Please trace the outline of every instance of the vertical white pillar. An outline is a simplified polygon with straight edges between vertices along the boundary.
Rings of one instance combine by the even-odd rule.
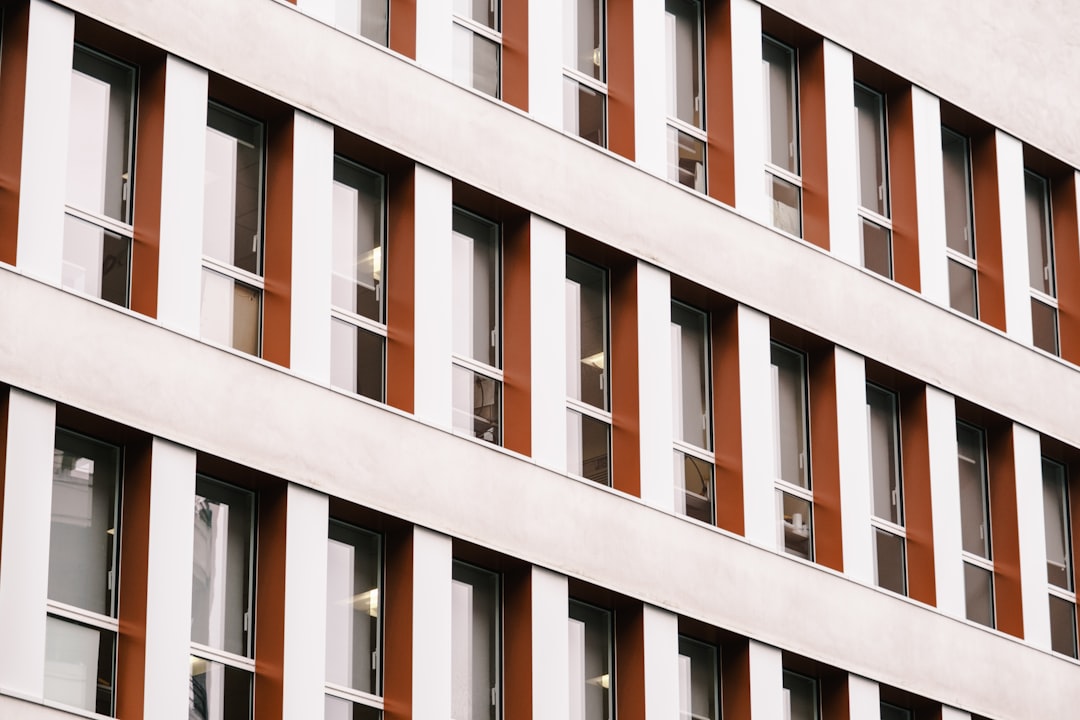
[[[290,483],[287,489],[286,542],[285,555],[285,596],[283,684],[283,718],[320,717],[324,707],[326,639],[326,609],[328,497],[314,490]]]
[[[1051,647],[1051,638],[1047,594],[1046,547],[1041,454],[1041,441],[1038,433],[1032,429],[1013,423],[1013,442],[1016,484],[1016,496],[1024,638],[1029,643],[1048,652]]]
[[[770,330],[769,317],[748,307],[740,305],[737,310],[738,332],[744,509],[745,517],[745,536],[751,543],[773,550],[777,549],[777,526],[775,493],[773,483],[774,433],[771,402],[772,390]]]
[[[415,304],[414,308],[415,356],[415,414],[418,419],[444,429],[452,428],[452,339],[451,274],[449,270],[452,266],[452,187],[450,178],[418,164],[415,170]]]
[[[563,2],[528,2],[529,76],[529,114],[537,121],[561,131],[563,127],[563,78],[562,71],[565,48],[563,8]]]
[[[668,272],[638,260],[637,269],[639,424],[640,450],[641,499],[650,505],[670,512],[674,511],[672,444],[673,433],[672,404],[671,302],[670,279]]]
[[[568,586],[566,577],[535,566],[531,570],[532,630],[532,687],[533,719],[538,720],[562,720],[566,717],[569,704],[568,673]]]
[[[74,13],[45,0],[31,0],[29,4],[29,25],[27,46],[25,99],[19,203],[17,262],[19,269],[26,274],[55,285],[61,284],[62,270],[69,112],[74,33]]]
[[[145,716],[173,720],[186,720],[190,683],[190,667],[189,662],[192,577],[188,569],[192,567],[194,534],[192,518],[196,479],[196,451],[154,437],[151,453],[151,465],[147,581],[144,710]]]
[[[679,666],[678,617],[673,613],[645,604],[643,608],[643,628],[645,695],[645,720],[669,720],[676,715],[679,707]]]
[[[449,79],[453,77],[453,0],[416,0],[416,60],[419,65],[440,76]]]
[[[451,716],[451,619],[452,543],[449,537],[418,526],[413,530],[413,646],[412,651],[413,671],[413,720],[445,720]]]
[[[868,584],[874,584],[874,561],[872,550],[871,510],[866,395],[865,363],[863,357],[838,346],[835,350],[835,376],[839,449],[839,468],[842,528],[843,564],[845,574],[858,581]]]
[[[292,253],[291,320],[292,335],[290,365],[293,372],[312,381],[327,384],[330,379],[330,359],[331,325],[329,309],[331,302],[334,127],[297,109],[294,113],[293,176],[293,240],[296,251]]]
[[[1030,290],[1026,233],[1026,215],[1023,148],[1019,140],[999,130],[995,130],[998,167],[998,181],[1001,223],[1003,281],[1005,300],[1005,317],[1007,334],[1018,342],[1028,345],[1032,345],[1032,322],[1030,304]]]
[[[916,86],[912,86],[914,152],[918,217],[919,256],[921,293],[934,303],[948,307],[950,303],[946,255],[946,230],[940,108],[939,98]]]
[[[200,317],[206,122],[207,118],[208,76],[205,70],[170,54],[166,59],[159,260],[158,318],[163,326],[190,336],[199,337]]]
[[[0,649],[0,687],[34,698],[42,698],[44,688],[46,615],[52,492],[52,462],[55,439],[55,403],[12,387],[9,392],[3,493],[3,512],[0,545],[4,550],[0,555]]]
[[[530,307],[532,327],[531,343],[532,455],[536,464],[560,473],[567,471],[566,386],[566,254],[565,229],[533,214],[530,219]]]
[[[783,664],[781,651],[777,648],[760,643],[754,640],[749,640],[750,692],[751,720],[777,720],[785,717],[785,711],[783,685]]]
[[[955,402],[952,396],[929,385],[926,389],[927,429],[929,447],[936,595],[937,607],[946,614],[961,618],[966,617],[966,607],[962,557],[962,539],[960,527],[960,497],[957,452]]]
[[[823,54],[825,74],[826,152],[827,158],[830,250],[835,256],[850,264],[861,266],[861,249],[857,216],[858,198],[855,127],[853,58],[850,51],[828,40],[823,40]]]
[[[733,111],[733,130],[735,154],[735,206],[740,213],[758,222],[770,224],[765,189],[764,91],[763,87],[761,13],[760,5],[752,0],[730,0],[731,22]]]
[[[848,677],[849,718],[880,718],[880,696],[878,684],[871,680],[850,673]]]
[[[954,708],[948,706],[942,705],[941,710],[941,720],[970,720],[971,717],[970,713]]]
[[[667,171],[666,142],[666,121],[668,84],[669,80],[666,76],[666,64],[662,59],[667,57],[666,40],[666,15],[663,4],[654,0],[633,0],[634,91],[635,139],[635,159],[638,166],[648,172],[665,178]]]

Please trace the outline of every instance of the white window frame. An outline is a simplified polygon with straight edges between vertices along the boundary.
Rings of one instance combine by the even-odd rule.
[[[778,347],[786,352],[800,356],[801,360],[801,388],[803,396],[802,433],[806,449],[801,459],[806,471],[807,487],[803,488],[779,477],[781,444],[779,417],[776,413],[777,409],[774,399],[772,410],[773,416],[774,442],[773,446],[775,475],[773,481],[776,492],[777,539],[779,551],[796,559],[803,559],[786,551],[785,533],[789,530],[794,534],[807,537],[808,545],[808,561],[814,562],[816,558],[814,524],[815,511],[811,457],[809,377],[809,357],[807,353],[784,343],[771,339],[769,348]],[[803,532],[792,523],[788,523],[783,514],[783,494],[790,495],[809,503],[811,516],[808,522],[803,524]],[[770,370],[774,393],[779,393],[778,379],[780,374],[770,359]]]
[[[876,391],[887,394],[892,397],[894,410],[893,417],[895,425],[894,438],[896,450],[896,486],[892,500],[897,508],[898,523],[881,517],[874,513],[872,501],[870,517],[874,563],[875,585],[881,589],[889,591],[878,582],[878,560],[876,531],[881,531],[901,539],[903,554],[904,595],[908,596],[908,552],[907,543],[903,463],[902,458],[902,420],[899,393],[871,381],[867,381],[868,390],[872,386]],[[871,415],[869,403],[867,402],[868,458],[873,461],[872,435],[870,431]],[[874,479],[871,471],[870,475],[872,492]]]
[[[607,0],[599,0],[601,8],[600,19],[600,47],[594,50],[599,52],[600,67],[603,80],[599,80],[565,64],[566,47],[562,50],[564,82],[568,80],[594,91],[603,97],[603,119],[604,125],[603,132],[604,142],[599,147],[607,147],[609,138],[608,127],[609,116],[608,111],[608,65],[607,61],[608,45],[608,11]],[[562,2],[565,0],[545,0],[549,2]],[[576,4],[584,0],[572,0]],[[578,133],[571,137],[578,137],[583,140]]]
[[[778,232],[790,237],[801,239],[804,234],[803,189],[801,153],[802,149],[801,134],[801,116],[799,60],[799,49],[767,34],[762,34],[763,43],[770,43],[791,52],[791,68],[793,88],[793,105],[795,118],[794,129],[795,133],[793,154],[798,172],[794,173],[771,162],[767,152],[765,161],[766,181],[770,183],[774,177],[797,188],[799,200],[799,221],[800,235],[793,235],[770,221],[770,227]],[[763,90],[764,103],[769,103],[768,85],[764,85]],[[765,114],[767,120],[771,125],[771,104]],[[769,138],[765,137],[765,143],[769,142]]]
[[[685,303],[672,299],[672,305],[679,305],[688,310],[703,317],[705,331],[703,336],[705,355],[704,379],[706,412],[702,417],[703,429],[707,438],[712,439],[714,426],[713,409],[712,367],[713,359],[711,336],[711,318],[710,313]],[[673,437],[673,451],[696,459],[709,464],[711,474],[709,491],[711,495],[708,499],[711,509],[710,516],[715,519],[716,507],[716,466],[715,452],[711,447],[707,448]],[[681,413],[673,412],[673,430],[681,421]],[[677,373],[680,380],[682,380],[680,368],[672,366],[673,375]],[[678,326],[679,324],[671,320],[671,326]],[[678,401],[677,396],[673,393],[673,401]]]
[[[996,585],[994,573],[991,502],[990,489],[988,439],[985,428],[957,418],[957,425],[961,424],[978,432],[981,438],[982,463],[982,476],[981,481],[984,518],[983,531],[985,535],[987,554],[985,558],[961,548],[961,556],[963,563],[990,573],[991,624],[987,627],[997,628],[998,614],[996,600]],[[965,578],[964,589],[966,606],[968,589]],[[965,610],[965,619],[982,626],[982,624],[968,618]],[[958,462],[962,458],[958,446],[957,453]]]
[[[700,80],[695,98],[695,103],[701,119],[700,127],[671,115],[666,115],[666,122],[669,129],[688,136],[702,144],[702,161],[703,185],[700,191],[695,188],[680,182],[678,178],[665,177],[669,182],[679,186],[706,195],[708,188],[708,146],[706,109],[705,104],[707,88],[705,73],[706,68],[705,57],[704,8],[701,0],[691,0],[697,8],[697,20],[696,27],[698,47],[700,48],[699,66],[698,70]],[[669,56],[675,48],[665,48]],[[669,88],[669,92],[674,91]]]
[[[882,173],[883,183],[877,187],[879,198],[883,203],[886,214],[881,214],[874,210],[864,207],[861,201],[857,203],[857,215],[860,221],[859,234],[860,241],[859,245],[861,266],[866,268],[866,262],[861,223],[864,220],[874,224],[887,231],[889,240],[889,276],[880,276],[890,280],[895,280],[895,242],[891,214],[892,210],[890,164],[890,156],[888,140],[888,111],[886,94],[856,80],[854,86],[880,98],[880,111],[879,118],[883,168]],[[855,110],[856,131],[855,146],[857,182],[862,170],[862,161],[859,156],[858,143],[858,123],[859,111],[856,105]]]
[[[970,222],[966,230],[971,247],[971,255],[965,254],[945,245],[947,262],[954,262],[965,267],[972,272],[974,280],[974,297],[975,313],[973,317],[978,319],[980,312],[978,290],[979,285],[978,276],[977,247],[975,229],[975,216],[973,198],[973,184],[974,180],[972,162],[971,140],[969,136],[942,125],[942,131],[963,142],[965,151],[965,175],[967,212]]]
[[[611,272],[609,268],[593,263],[573,255],[566,255],[576,261],[601,270],[604,275],[604,309],[605,313],[604,332],[604,359],[605,365],[601,378],[604,385],[606,403],[610,408],[612,399],[611,385]],[[612,447],[613,417],[611,410],[603,410],[583,401],[570,397],[568,393],[566,399],[567,410],[603,423],[608,427],[608,445],[607,456],[608,462],[606,487],[614,487]],[[568,476],[595,484],[598,483],[568,467]],[[571,281],[564,273],[564,282]],[[580,335],[580,323],[577,329]]]
[[[474,35],[478,35],[498,45],[498,77],[497,82],[498,92],[493,96],[475,87],[470,83],[467,87],[486,96],[501,100],[504,94],[503,79],[504,50],[502,33],[503,17],[502,0],[489,0],[491,6],[495,12],[496,28],[492,28],[469,17],[458,14],[455,7],[453,14],[453,24],[470,32]]]
[[[1048,294],[1042,290],[1029,286],[1031,299],[1049,307],[1054,311],[1055,349],[1054,356],[1059,356],[1061,351],[1060,314],[1057,294],[1058,290],[1056,251],[1056,245],[1053,230],[1053,209],[1051,181],[1049,177],[1030,170],[1024,167],[1025,185],[1028,176],[1035,178],[1040,182],[1044,191],[1042,197],[1046,218],[1046,223],[1044,228],[1045,238],[1049,246],[1049,265],[1043,268],[1043,277],[1050,285],[1052,293]],[[1043,352],[1050,352],[1043,349],[1033,345],[1035,350]]]
[[[1047,583],[1048,595],[1070,603],[1073,607],[1075,617],[1077,598],[1074,562],[1072,542],[1073,538],[1072,517],[1070,505],[1070,487],[1068,469],[1066,464],[1042,455],[1041,461],[1051,463],[1062,468],[1064,481],[1064,523],[1066,552],[1068,577],[1071,588],[1062,588],[1048,581]],[[1080,653],[1080,639],[1076,636],[1079,623],[1074,619],[1073,628],[1074,632],[1073,643],[1079,655]]]

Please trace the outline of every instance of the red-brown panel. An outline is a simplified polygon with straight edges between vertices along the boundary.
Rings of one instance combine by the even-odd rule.
[[[530,288],[530,228],[528,214],[521,214],[504,223],[503,344],[504,388],[504,446],[526,456],[531,455],[531,311]]]
[[[387,260],[387,339],[386,403],[410,414],[414,409],[414,332],[415,312],[414,308],[415,290],[415,168],[406,169],[389,174]]]
[[[848,673],[840,671],[831,670],[824,673],[820,679],[821,705],[822,717],[832,720],[851,720],[850,713],[850,703],[848,681]]]
[[[258,498],[258,524],[256,569],[255,657],[256,673],[254,687],[254,717],[269,720],[283,720],[283,675],[284,653],[286,536],[287,520],[287,495],[286,486],[261,488]]]
[[[613,487],[631,495],[640,496],[640,466],[639,383],[638,358],[639,354],[637,280],[637,268],[634,260],[612,269],[611,312],[611,353],[612,461],[611,475]]]
[[[10,388],[5,386],[0,389],[0,557],[2,557],[2,549],[5,485],[7,444],[8,436],[8,424]]]
[[[4,68],[0,76],[0,137],[4,138],[0,145],[0,262],[16,265],[24,111],[29,22],[29,3],[24,1],[4,9],[2,39],[0,43],[0,67]]]
[[[1080,469],[1075,461],[1067,465],[1067,477],[1069,508],[1069,515],[1072,550],[1074,581],[1073,588],[1080,587],[1080,571],[1077,567],[1076,559],[1080,557],[1080,515]],[[3,483],[2,470],[0,470],[0,522],[2,522],[2,487]],[[1080,629],[1080,603],[1075,606],[1077,616],[1076,627]]]
[[[616,609],[615,616],[615,715],[621,720],[646,720],[645,709],[645,670],[643,606],[639,603],[627,602]]]
[[[608,148],[630,160],[635,160],[634,79],[633,7],[633,0],[610,0],[608,7]]]
[[[736,204],[735,187],[733,89],[730,3],[719,0],[707,0],[704,4],[704,53],[705,57],[707,138],[707,189],[710,196],[731,206]]]
[[[164,117],[166,70],[165,60],[162,56],[158,61],[140,68],[137,121],[135,171],[136,191],[134,195],[133,238],[131,268],[131,309],[150,317],[156,317],[158,289]]]
[[[504,619],[504,650],[506,660],[504,664],[504,720],[532,720],[532,698],[533,694],[532,679],[532,607],[531,568],[524,568],[515,572],[507,573],[506,580]]]
[[[412,527],[389,535],[386,556],[386,608],[384,631],[384,720],[411,720],[412,714],[413,580],[413,532]]]
[[[929,605],[936,605],[932,495],[931,488],[928,425],[925,387],[900,390],[901,450],[904,492],[904,514],[907,533],[908,585],[909,596]]]
[[[1008,424],[1002,424],[999,428],[988,428],[988,459],[992,549],[994,565],[994,589],[996,629],[1019,638],[1024,638],[1021,583],[1019,536],[1017,514],[1016,479],[1012,427]]]
[[[389,45],[391,49],[411,59],[416,59],[416,0],[389,0]]]
[[[271,120],[268,125],[265,231],[265,284],[263,318],[263,359],[288,368],[290,363],[293,190],[294,115],[288,112]]]
[[[751,699],[749,639],[739,637],[723,643],[721,654],[721,693],[722,717],[726,720],[752,720]]]
[[[527,112],[529,97],[528,38],[528,0],[503,0],[502,37],[502,99],[509,104]]]
[[[737,309],[733,309],[725,312],[719,311],[711,314],[713,402],[714,414],[714,441],[716,468],[716,525],[739,535],[745,535],[745,526],[741,418],[741,398]]]
[[[830,246],[828,190],[828,178],[824,49],[822,40],[817,40],[798,50],[799,64],[799,106],[801,170],[803,183],[803,235],[805,240],[827,250]]]
[[[836,387],[835,348],[825,348],[809,355],[809,401],[812,484],[814,496],[814,555],[816,562],[840,572],[843,571],[842,527]]]
[[[1078,220],[1075,173],[1071,169],[1066,173],[1054,177],[1051,181],[1053,230],[1058,291],[1060,351],[1062,358],[1080,364],[1080,230]]]
[[[892,205],[894,278],[897,282],[917,292],[921,289],[919,258],[918,218],[912,96],[911,86],[907,86],[888,93],[888,133],[890,192]]]
[[[975,239],[977,263],[979,316],[980,320],[1002,331],[1006,331],[1001,228],[996,143],[994,131],[992,130],[972,138],[972,187],[975,222]]]

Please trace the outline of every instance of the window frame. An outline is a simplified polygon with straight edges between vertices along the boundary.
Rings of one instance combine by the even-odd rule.
[[[680,456],[708,464],[709,474],[707,485],[708,520],[703,520],[685,512],[685,494],[689,493],[684,484],[681,489],[677,484],[674,489],[676,512],[682,516],[715,525],[716,510],[715,455],[713,438],[714,428],[712,363],[713,359],[711,329],[711,317],[709,313],[673,298],[670,303],[672,310],[671,327],[683,327],[674,318],[676,307],[681,308],[682,312],[692,313],[700,318],[702,325],[703,355],[703,374],[705,414],[702,419],[706,448],[680,438],[681,432],[677,429],[682,420],[673,413],[674,428],[673,447],[675,468],[679,467]],[[681,370],[677,370],[672,364],[673,379],[682,377]],[[673,399],[678,397],[673,386]],[[678,511],[681,504],[684,510]]]
[[[799,232],[795,234],[783,229],[776,221],[775,211],[771,213],[770,226],[776,231],[802,240],[804,234],[803,219],[803,196],[801,122],[799,48],[785,43],[766,33],[762,33],[762,56],[763,66],[767,64],[764,52],[765,45],[770,44],[790,54],[790,69],[792,89],[791,98],[794,120],[794,147],[793,160],[798,172],[793,172],[771,162],[769,151],[765,153],[765,180],[769,198],[772,198],[772,183],[779,180],[795,189],[798,200],[798,218]],[[770,102],[768,112],[763,113],[766,123],[764,142],[768,148],[773,121],[772,107]],[[769,84],[765,83],[763,89],[763,102],[769,103]]]
[[[856,177],[859,196],[857,198],[857,217],[859,221],[860,253],[860,261],[862,267],[890,280],[894,280],[895,272],[895,252],[893,232],[890,167],[888,135],[889,124],[887,94],[855,80],[854,86],[856,98],[860,91],[877,98],[879,109],[877,116],[878,132],[881,149],[880,156],[875,162],[880,161],[882,182],[878,187],[878,196],[884,210],[884,214],[865,206],[861,194],[861,179],[864,169],[864,160],[860,154],[858,129],[860,114],[859,104],[855,101],[855,139]],[[865,237],[865,223],[871,224],[884,231],[888,239],[889,273],[884,275],[866,266]]]
[[[707,91],[705,53],[704,6],[702,0],[677,0],[692,5],[696,8],[696,22],[695,26],[697,55],[696,59],[698,79],[694,100],[700,120],[698,126],[677,117],[677,108],[673,115],[669,106],[665,108],[665,120],[667,125],[668,167],[667,177],[668,181],[703,194],[707,193],[708,174],[707,170],[708,154],[708,144],[706,110],[706,96]],[[698,146],[701,154],[700,174],[692,185],[682,181],[678,150],[682,145],[683,135]],[[676,47],[667,44],[671,39],[670,34],[665,33],[666,58],[670,59],[676,52]],[[676,86],[667,88],[669,98],[678,92],[677,81]],[[677,80],[677,73],[667,72],[669,84]],[[676,147],[675,162],[673,167],[671,149]],[[672,15],[668,10],[665,1],[665,18]]]
[[[474,86],[472,78],[467,85],[458,84],[481,94],[502,101],[503,93],[503,56],[504,52],[503,39],[503,21],[502,0],[492,0],[495,18],[495,27],[491,27],[470,17],[458,13],[455,3],[451,3],[453,30],[458,28],[471,33],[471,38],[474,42],[477,36],[492,43],[496,46],[496,65],[497,69],[496,90],[494,95]],[[454,41],[451,36],[451,47],[453,52]]]
[[[679,685],[680,719],[685,718],[696,720],[720,720],[722,704],[722,689],[720,680],[721,666],[721,649],[715,645],[701,641],[689,636],[679,633],[677,641],[677,654],[679,658],[686,657],[692,660],[689,656],[683,654],[684,644],[689,644],[709,653],[712,666],[710,696],[714,712],[709,716],[694,714],[692,702],[693,692],[691,692],[691,706],[687,714],[683,714],[683,698],[682,694],[683,684],[680,676]],[[691,669],[691,689],[693,689],[693,675]]]
[[[971,272],[974,314],[969,314],[963,310],[954,306],[951,299],[952,291],[951,275],[947,276],[950,293],[950,308],[969,316],[978,319],[980,314],[977,246],[976,235],[976,218],[974,210],[972,151],[970,137],[943,124],[941,128],[943,152],[947,134],[952,141],[961,143],[963,150],[965,190],[964,202],[966,203],[967,227],[967,241],[970,247],[970,254],[963,253],[950,246],[946,233],[946,252],[947,270],[952,267],[952,262]],[[949,188],[945,185],[946,193]]]
[[[770,342],[770,366],[772,393],[772,417],[774,437],[773,457],[774,461],[773,484],[776,495],[777,515],[777,545],[779,552],[815,563],[814,508],[810,414],[809,359],[808,353],[773,339]],[[798,359],[800,371],[800,391],[802,407],[800,422],[800,432],[804,449],[802,461],[806,486],[802,487],[780,477],[782,465],[782,444],[779,408],[780,397],[779,380],[780,367],[772,361],[773,353],[778,350]],[[801,526],[787,520],[784,511],[785,495],[808,504],[810,517]],[[789,527],[792,534],[797,537],[802,535],[801,528],[806,528],[805,535],[807,546],[806,556],[789,550],[786,537]]]
[[[1055,599],[1068,604],[1072,610],[1072,654],[1065,654],[1051,648],[1053,652],[1077,659],[1080,649],[1077,633],[1078,625],[1076,613],[1077,597],[1073,545],[1073,534],[1070,498],[1069,465],[1044,455],[1041,458],[1042,482],[1045,491],[1047,481],[1046,468],[1048,464],[1060,469],[1060,480],[1062,511],[1061,519],[1064,532],[1063,541],[1065,545],[1065,565],[1064,570],[1068,586],[1064,588],[1049,580],[1050,557],[1046,557],[1048,573],[1047,585],[1048,593],[1048,601],[1051,605]],[[1044,519],[1047,512],[1044,493]],[[1053,638],[1053,628],[1051,624],[1051,641]]]
[[[994,572],[989,459],[986,429],[958,418],[956,422],[958,433],[961,425],[978,434],[980,445],[981,458],[973,460],[976,464],[981,464],[981,498],[983,518],[983,540],[986,551],[986,557],[980,556],[961,547],[961,557],[963,565],[987,573],[989,577],[990,623],[987,627],[996,628],[997,622],[996,591]],[[969,617],[967,611],[969,591],[965,577],[964,585],[965,593],[965,619],[983,625],[983,623]],[[963,529],[963,491],[961,487],[960,520],[962,533]],[[961,455],[958,441],[957,446],[957,462],[972,460]]]
[[[782,679],[781,688],[785,694],[785,698],[789,698],[790,690],[785,686],[788,676],[808,683],[812,686],[814,720],[820,720],[822,716],[821,702],[822,702],[821,684],[818,678],[798,672],[790,670],[785,667],[782,670]],[[785,707],[787,713],[785,717],[790,717],[790,703],[782,703]]]
[[[871,500],[870,520],[874,555],[875,583],[877,587],[908,596],[908,564],[902,440],[902,413],[899,393],[871,381],[866,381],[867,395],[868,455],[870,462]],[[889,398],[891,402],[892,440],[895,448],[895,464],[892,470],[895,481],[892,503],[896,508],[898,523],[880,516],[874,511],[873,496],[877,480],[874,476],[873,434],[871,428],[871,418],[872,412],[869,396],[870,392],[875,392]],[[896,591],[881,584],[878,562],[878,531],[899,538],[902,552],[902,590]]]
[[[572,83],[574,92],[579,93],[583,87],[597,94],[601,99],[601,109],[602,119],[599,142],[593,143],[606,149],[608,145],[608,64],[607,60],[608,44],[608,13],[607,0],[597,0],[599,7],[599,47],[593,50],[599,61],[599,80],[566,63],[568,48],[563,47],[562,58],[562,70],[565,102],[565,93],[569,92],[568,83]],[[580,109],[576,119],[579,125],[578,131],[572,131],[566,127],[566,114],[568,110],[564,108],[563,131],[588,142],[594,142],[580,133]],[[579,9],[579,4],[591,0],[549,0],[563,3],[564,11],[572,2],[575,9]]]
[[[587,627],[587,621],[578,619],[573,616],[575,606],[584,610],[589,613],[602,614],[605,625],[607,643],[605,655],[607,674],[607,688],[601,682],[597,685],[606,691],[606,699],[608,711],[607,718],[616,717],[616,689],[618,680],[616,659],[615,612],[611,609],[599,606],[570,597],[568,601],[568,629],[570,621],[579,622]],[[583,640],[583,649],[587,648],[588,641],[586,636]],[[580,720],[595,720],[587,717],[587,711]],[[568,672],[568,687],[571,680]],[[585,678],[587,684],[589,678]]]
[[[1025,220],[1029,274],[1029,288],[1033,327],[1034,331],[1034,315],[1036,305],[1043,305],[1050,310],[1053,318],[1054,344],[1053,350],[1038,344],[1037,339],[1033,337],[1033,346],[1037,349],[1060,357],[1060,316],[1058,296],[1056,249],[1053,226],[1052,180],[1047,176],[1024,167],[1025,201]],[[1049,292],[1041,288],[1034,287],[1030,282],[1031,264],[1034,259],[1031,254],[1031,228],[1027,226],[1027,213],[1029,181],[1038,182],[1041,189],[1040,198],[1045,220],[1042,230],[1042,244],[1047,256],[1048,265],[1043,266],[1044,283],[1049,284]]]
[[[504,714],[505,658],[505,610],[504,605],[505,585],[502,573],[454,558],[452,562],[451,583],[460,583],[476,587],[476,585],[454,578],[454,571],[458,569],[487,576],[493,581],[495,597],[493,599],[494,608],[493,627],[494,636],[492,645],[496,656],[493,660],[495,685],[492,689],[491,706],[493,720],[501,720]],[[472,720],[466,717],[459,720]],[[454,632],[451,626],[451,638]]]
[[[348,34],[377,44],[383,47],[389,47],[390,4],[389,0],[378,0],[379,5],[384,9],[383,16],[383,22],[386,34],[380,38],[372,37],[363,33],[363,10],[365,5],[372,2],[372,0],[358,0],[357,27],[348,27],[340,22],[335,9],[330,16],[323,14],[317,14],[311,11],[312,0],[300,0],[296,3],[297,9],[305,14]]]

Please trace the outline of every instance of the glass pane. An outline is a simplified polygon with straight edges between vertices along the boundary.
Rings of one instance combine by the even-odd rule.
[[[892,260],[891,231],[861,217],[860,227],[861,226],[863,263],[864,267],[887,278],[892,278]]]
[[[785,703],[785,710],[784,719],[789,720],[817,720],[818,716],[817,687],[817,680],[784,670],[783,675],[783,683]]]
[[[957,423],[957,434],[962,540],[963,550],[984,558],[990,559],[990,552],[988,514],[988,493],[986,471],[986,460],[985,439],[982,431],[965,423]]]
[[[262,274],[263,128],[261,124],[211,103],[208,109],[204,195],[204,225],[203,252],[214,259],[256,274]]]
[[[1029,171],[1025,171],[1025,199],[1029,265],[1029,280],[1032,288],[1052,296],[1056,295],[1053,260],[1052,235],[1050,222],[1049,187],[1046,179]]]
[[[899,525],[903,525],[899,453],[899,420],[896,394],[869,383],[866,388],[869,450],[872,491],[872,511],[875,516]]]
[[[797,103],[797,90],[794,49],[766,37],[762,44],[764,87],[763,95],[765,106],[764,116],[766,124],[766,161],[796,175],[800,174],[799,161]]]
[[[991,627],[994,625],[993,579],[991,571],[964,562],[965,591],[966,599],[966,613],[969,620]]]
[[[501,444],[502,437],[501,430],[501,398],[502,384],[497,380],[455,364],[453,368],[453,409],[454,427],[456,431],[497,445]]]
[[[602,147],[606,147],[606,95],[569,78],[564,78],[564,130],[590,141]]]
[[[453,350],[456,354],[495,367],[500,367],[500,286],[499,231],[497,225],[455,209],[453,216]]]
[[[382,280],[384,273],[384,180],[382,176],[367,171],[354,164],[336,157],[334,169],[333,206],[333,241],[332,302],[334,306],[382,323],[385,295]]]
[[[885,217],[889,217],[887,175],[886,177],[884,106],[882,95],[856,83],[854,93],[857,136],[856,159],[859,175],[859,198],[860,206],[873,211]]]
[[[384,374],[385,338],[381,336],[335,318],[332,322],[331,351],[331,381],[332,385],[380,402],[384,402]]]
[[[718,688],[717,653],[716,648],[679,636],[679,720],[718,720]]]
[[[1033,298],[1031,301],[1033,345],[1047,352],[1057,355],[1059,351],[1058,346],[1057,309]]]
[[[189,720],[251,720],[251,704],[252,678],[249,672],[219,663],[192,656],[190,660],[191,668],[191,677],[189,693]]]
[[[379,670],[381,596],[380,591],[380,539],[378,535],[332,521],[329,525],[327,567],[326,676],[328,682],[373,694],[380,693]]]
[[[782,529],[784,552],[809,560],[813,559],[812,503],[806,500],[784,492],[778,491],[777,498],[780,514],[780,525]]]
[[[1076,631],[1076,609],[1073,603],[1055,596],[1049,596],[1049,603],[1051,638],[1051,644],[1053,651],[1072,657],[1077,657]]]
[[[950,297],[950,304],[952,308],[977,318],[977,275],[974,269],[949,259],[948,264],[948,270]]]
[[[378,709],[357,703],[353,703],[338,697],[327,695],[325,699],[325,705],[324,720],[382,720],[382,714]]]
[[[612,652],[611,613],[570,599],[568,624],[569,640],[569,720],[610,720],[612,706]]]
[[[254,498],[250,492],[198,476],[196,483],[196,496],[194,500],[194,537],[191,640],[195,642],[238,655],[250,656],[251,601],[253,520]]]
[[[113,715],[114,680],[115,633],[76,623],[49,615],[46,620],[44,697],[48,700],[104,715]]]
[[[771,351],[774,448],[774,477],[804,488],[810,487],[807,427],[805,355],[773,343]]]
[[[499,11],[501,4],[501,0],[454,0],[454,11],[457,15],[468,18],[478,23],[486,26],[494,30],[499,30]]]
[[[906,577],[905,540],[901,537],[875,528],[876,581],[878,586],[906,596]]]
[[[701,12],[700,3],[693,0],[666,0],[666,38],[668,86],[668,115],[699,128],[704,127],[702,109],[702,91]]]
[[[201,338],[230,347],[252,355],[259,355],[260,326],[262,291],[218,273],[204,269],[202,275],[201,322]]]
[[[1071,535],[1069,521],[1067,485],[1065,467],[1043,457],[1042,466],[1044,518],[1047,559],[1047,575],[1048,583],[1069,591],[1073,590],[1073,576],[1071,558]]]
[[[567,459],[569,472],[610,487],[610,426],[606,423],[568,409],[567,417],[568,435]]]
[[[604,29],[606,19],[605,15],[604,0],[564,0],[564,62],[566,66],[602,82],[606,80],[605,69]]]
[[[567,391],[570,398],[581,401],[603,410],[608,410],[608,364],[606,360],[608,339],[607,314],[607,274],[605,270],[568,256],[567,261],[566,305],[567,349]]]
[[[705,193],[705,143],[700,140],[669,126],[667,134],[668,146],[667,156],[668,164],[668,178],[699,192]]]
[[[881,720],[911,720],[911,711],[904,709],[885,703],[881,703],[880,709]]]
[[[675,500],[676,512],[710,524],[714,522],[713,502],[714,494],[713,464],[675,450],[674,455]]]
[[[500,45],[460,25],[454,25],[454,81],[458,84],[473,88],[494,97],[500,97]],[[481,0],[486,7],[488,0]]]
[[[498,672],[501,665],[499,655],[499,580],[497,574],[457,562],[453,562],[451,642],[452,646],[451,691],[451,719],[456,720],[493,720],[497,719]]]
[[[131,164],[133,137],[132,119],[134,112],[134,69],[111,60],[77,45],[74,50],[71,90],[66,197],[67,204],[89,213],[98,214],[126,223],[131,222]]]
[[[974,258],[973,225],[971,198],[971,169],[969,143],[967,138],[943,127],[941,131],[944,180],[944,191],[947,247],[966,256]]]
[[[802,237],[801,212],[801,188],[769,172],[765,172],[766,190],[769,200],[772,226],[797,237]]]
[[[673,385],[672,391],[675,438],[705,449],[711,449],[711,424],[709,392],[708,314],[676,302],[671,303],[671,340]]]
[[[62,280],[62,286],[124,307],[128,307],[128,295],[131,240],[93,224],[81,220],[70,215],[65,215]]]

